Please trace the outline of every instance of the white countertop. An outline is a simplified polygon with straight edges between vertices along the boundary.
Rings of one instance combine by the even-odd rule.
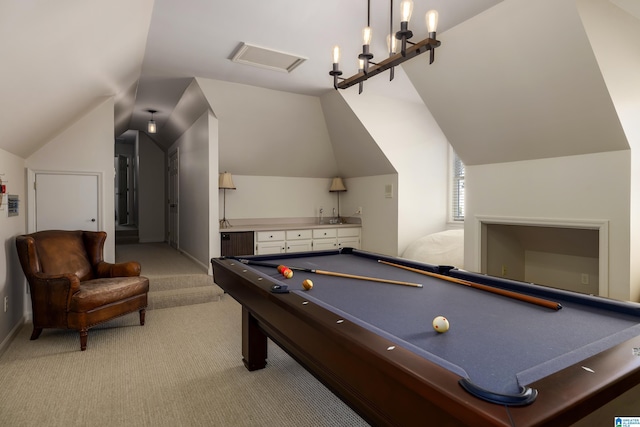
[[[321,225],[317,219],[313,218],[295,218],[273,219],[245,219],[227,220],[231,223],[231,227],[223,228],[220,229],[220,233],[229,232],[264,231],[310,229],[347,228],[361,227],[360,218],[349,217],[351,218],[343,218],[343,223],[339,224],[329,224],[329,218],[325,218]]]

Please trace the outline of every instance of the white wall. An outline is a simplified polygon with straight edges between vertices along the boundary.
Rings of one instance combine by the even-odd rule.
[[[219,212],[219,191],[218,187],[219,175],[218,162],[219,164],[218,143],[218,139],[219,125],[218,120],[209,110],[207,114],[209,136],[208,140],[209,144],[209,148],[208,152],[209,156],[209,174],[208,178],[209,186],[209,193],[208,197],[209,203],[209,258],[221,256],[221,242],[219,230],[219,217],[213,213]],[[209,274],[213,274],[211,263],[207,262]]]
[[[26,233],[26,213],[27,209],[25,187],[25,160],[0,149],[0,178],[5,186],[8,194],[17,195],[19,199],[19,215],[14,217],[7,217],[7,200],[5,195],[0,206],[0,239],[3,243],[0,247],[0,304],[0,354],[8,344],[10,336],[16,333],[23,321],[26,304],[30,304],[26,291],[27,283],[18,260],[14,237]],[[9,298],[8,311],[4,313],[3,306],[5,296]]]
[[[26,167],[32,170],[51,171],[92,172],[102,173],[102,182],[100,206],[100,222],[102,230],[107,231],[107,239],[104,250],[104,257],[107,262],[115,262],[115,221],[114,180],[115,176],[114,161],[114,103],[112,97],[103,100],[87,113],[58,135],[54,137],[43,147],[26,159]]]
[[[368,251],[394,256],[398,255],[398,209],[397,196],[390,198],[385,197],[385,186],[391,185],[395,191],[398,187],[398,176],[395,174],[352,178],[344,181],[349,191],[341,196],[341,211],[348,216],[356,211],[358,207],[362,207],[362,215],[360,215],[362,223],[361,248]]]
[[[577,3],[579,12],[599,66],[631,149],[631,160],[632,164],[630,181],[631,185],[630,232],[630,294],[633,300],[640,300],[640,263],[636,261],[640,258],[640,119],[640,80],[637,75],[640,68],[640,26],[637,16],[632,16],[608,1],[600,0],[579,0]]]
[[[169,153],[179,147],[179,239],[178,244],[179,248],[207,269],[210,260],[209,243],[209,213],[210,180],[209,161],[209,113],[205,113],[170,147]]]
[[[397,248],[391,255],[400,255],[410,243],[424,235],[445,230],[447,221],[448,157],[449,144],[435,120],[424,104],[374,95],[370,95],[365,91],[360,95],[355,91],[340,92],[399,174],[394,188],[393,198],[397,204],[397,218],[389,217],[386,226],[397,228]],[[381,194],[379,189],[373,194]]]
[[[603,220],[609,222],[609,297],[624,300],[638,300],[640,296],[629,289],[630,205],[629,199],[631,167],[630,150],[529,161],[466,167],[465,264],[465,270],[480,271],[480,224],[476,216],[493,216],[514,218],[581,221],[592,220]]]
[[[335,193],[330,193],[331,178],[317,178],[254,176],[232,174],[236,190],[226,190],[226,219],[268,218],[310,218],[319,216],[319,207],[324,208],[324,218],[331,216],[333,207],[337,209],[337,198]],[[344,180],[348,191],[340,194],[341,214],[348,214],[343,207],[343,202],[351,193],[349,180]],[[219,217],[223,218],[223,191],[219,189]]]
[[[137,193],[138,197],[138,220],[139,242],[144,243],[165,241],[165,224],[166,198],[165,194],[166,178],[166,154],[143,132],[139,132],[138,145],[139,160],[138,185]]]
[[[233,226],[235,220],[261,219],[304,218],[315,222],[319,217],[319,208],[323,207],[325,223],[332,215],[333,209],[337,207],[337,194],[329,192],[331,178],[299,178],[232,175],[236,190],[226,190],[226,216]],[[370,177],[347,178],[343,180],[348,191],[340,193],[340,216],[360,218],[363,227],[361,239],[362,249],[385,254],[396,255],[397,247],[397,230],[396,225],[398,221],[396,198],[386,198],[384,194],[385,186],[391,184],[395,190],[398,181],[396,175],[383,175]],[[219,217],[223,218],[223,192],[219,189]],[[363,214],[359,216],[354,215],[359,206],[363,208]]]
[[[221,170],[243,175],[272,176],[330,177],[336,173],[336,164],[319,97],[283,92],[251,86],[208,79],[196,78],[219,123],[219,164]]]

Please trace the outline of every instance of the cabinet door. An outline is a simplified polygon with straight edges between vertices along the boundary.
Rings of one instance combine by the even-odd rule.
[[[286,253],[310,251],[312,250],[312,240],[294,240],[286,242]]]
[[[221,232],[221,256],[231,256],[252,255],[254,252],[254,233],[250,231],[246,232]]]
[[[256,254],[270,254],[285,253],[285,245],[284,241],[277,241],[275,242],[259,242],[256,247]]]
[[[356,249],[360,249],[360,238],[358,237],[343,237],[338,239],[338,247],[341,248],[348,247]]]
[[[314,239],[313,242],[313,250],[329,250],[336,249],[337,247],[337,243],[336,239]]]

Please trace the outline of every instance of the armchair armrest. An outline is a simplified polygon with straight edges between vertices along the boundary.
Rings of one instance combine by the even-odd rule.
[[[52,325],[59,324],[60,318],[66,316],[70,303],[72,295],[80,289],[80,280],[76,275],[72,274],[49,275],[38,272],[32,274],[29,283],[34,316],[39,316],[38,322],[43,325],[52,324]]]
[[[139,276],[141,271],[141,267],[139,262],[134,261],[119,263],[109,263],[102,261],[96,265],[96,270],[98,277],[110,278],[115,277],[126,277]]]

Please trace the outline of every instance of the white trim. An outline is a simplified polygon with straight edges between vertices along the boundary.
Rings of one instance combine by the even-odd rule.
[[[12,342],[18,334],[23,326],[27,323],[28,319],[26,315],[22,318],[22,321],[17,323],[12,329],[6,337],[0,344],[0,357],[6,351]]]
[[[475,215],[476,227],[476,243],[477,265],[482,265],[483,244],[482,239],[482,233],[487,224],[522,225],[529,226],[537,226],[594,230],[599,231],[599,296],[609,297],[609,221],[601,219],[532,218],[520,217],[505,217],[485,215]]]

